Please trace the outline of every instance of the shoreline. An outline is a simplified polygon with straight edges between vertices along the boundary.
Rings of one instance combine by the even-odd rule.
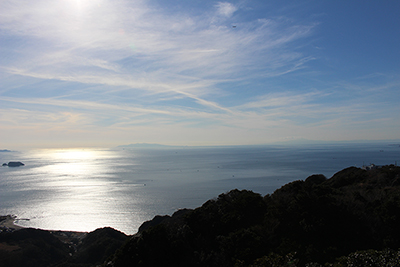
[[[47,230],[36,228],[24,227],[16,224],[15,221],[20,220],[28,220],[26,219],[17,219],[17,216],[13,215],[0,215],[0,234],[4,232],[7,233],[11,233],[23,229],[33,229],[46,231],[52,235],[57,238],[62,242],[72,245],[76,247],[78,242],[82,240],[89,232],[74,231],[52,230]]]
[[[11,215],[1,215],[0,218],[0,229],[8,231],[24,229],[25,227],[20,226],[16,224],[15,225],[16,217],[17,216]]]
[[[5,231],[11,232],[23,229],[29,229],[29,228],[41,230],[51,232],[49,233],[61,235],[62,234],[70,236],[71,235],[75,235],[79,236],[87,234],[89,232],[84,231],[54,230],[50,230],[38,228],[27,227],[21,226],[15,223],[16,221],[23,220],[30,220],[28,219],[18,219],[17,216],[13,215],[0,215],[0,232]]]

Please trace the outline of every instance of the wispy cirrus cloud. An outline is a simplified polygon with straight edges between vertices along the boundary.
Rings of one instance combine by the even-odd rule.
[[[140,1],[133,4],[118,0],[115,5],[107,1],[80,2],[66,1],[42,1],[35,2],[21,1],[6,1],[7,14],[0,17],[2,28],[15,35],[30,37],[35,46],[23,47],[24,58],[9,65],[22,70],[27,74],[57,77],[74,76],[77,81],[83,77],[109,77],[113,80],[115,75],[127,77],[120,82],[130,86],[133,79],[142,80],[149,76],[149,83],[153,80],[165,84],[182,82],[190,84],[191,79],[212,79],[217,80],[231,78],[232,76],[244,78],[243,67],[250,67],[252,72],[266,70],[260,64],[271,63],[266,71],[277,75],[303,63],[304,58],[301,54],[288,51],[277,52],[277,48],[297,39],[306,37],[312,26],[296,26],[297,30],[286,28],[275,23],[260,21],[243,24],[242,28],[235,31],[223,25],[213,25],[208,17],[175,17],[163,14],[159,10],[153,9]],[[218,13],[229,16],[237,9],[232,3],[220,3],[216,5]],[[171,92],[179,94],[182,90],[174,91],[171,85]],[[44,45],[43,51],[39,45]]]
[[[82,84],[77,90],[73,85],[67,90],[57,90],[50,86],[40,90],[53,93],[38,98],[33,91],[26,91],[13,102],[22,110],[29,110],[39,125],[52,124],[51,128],[63,128],[70,127],[84,129],[92,127],[114,127],[124,131],[138,125],[175,125],[178,132],[187,127],[224,125],[229,128],[242,128],[252,123],[259,125],[271,125],[264,116],[256,116],[225,105],[214,96],[230,94],[217,85],[222,82],[246,80],[262,76],[277,76],[296,70],[306,62],[306,56],[282,47],[309,35],[313,25],[289,25],[273,20],[255,20],[242,23],[235,29],[225,23],[239,8],[230,3],[217,3],[214,9],[200,16],[166,14],[144,1],[127,2],[123,1],[110,2],[106,1],[78,2],[64,0],[58,2],[41,0],[36,2],[22,1],[7,2],[7,16],[0,16],[0,24],[10,35],[25,39],[18,43],[18,49],[9,48],[14,55],[22,53],[23,57],[14,56],[14,61],[0,67],[7,73],[43,81],[58,81],[64,83]],[[13,117],[14,121],[25,121],[25,112],[4,112],[9,118]],[[42,107],[47,107],[52,116],[45,116]],[[94,87],[102,86],[101,95]],[[215,14],[225,19],[215,20]],[[27,92],[31,99],[26,98]]]
[[[174,131],[200,137],[199,129],[210,139],[216,131],[224,142],[224,134],[242,138],[248,131],[261,141],[263,131],[279,139],[282,135],[279,129],[290,135],[294,130],[301,132],[299,128],[346,124],[352,121],[370,121],[367,117],[380,112],[373,102],[380,90],[390,91],[395,98],[399,80],[377,82],[373,87],[366,79],[356,80],[318,81],[319,68],[312,64],[320,60],[317,54],[305,48],[320,26],[318,21],[296,19],[284,16],[250,15],[245,3],[218,2],[200,5],[201,11],[192,12],[177,5],[167,10],[159,3],[149,1],[69,0],[49,1],[5,0],[0,3],[0,58],[0,76],[2,80],[0,87],[0,101],[3,105],[0,125],[13,125],[14,129],[27,126],[31,127],[67,129],[68,127],[98,132],[100,128],[122,135],[140,126],[143,131],[154,131],[159,127],[166,128],[174,141]],[[347,92],[339,97],[338,90]],[[369,92],[370,96],[364,96],[362,92]],[[350,101],[356,97],[358,102]],[[144,133],[137,136],[145,138]]]

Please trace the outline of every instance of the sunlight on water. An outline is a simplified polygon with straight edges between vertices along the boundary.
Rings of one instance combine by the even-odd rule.
[[[0,167],[0,214],[14,214],[21,218],[30,219],[18,221],[22,226],[54,230],[92,231],[98,228],[109,226],[132,235],[144,221],[152,219],[156,215],[171,214],[179,208],[196,208],[208,200],[235,188],[252,190],[261,194],[268,194],[283,185],[294,180],[304,179],[312,174],[321,173],[329,177],[341,169],[363,163],[389,164],[399,160],[400,146],[392,146],[314,147],[309,146],[299,149],[291,149],[275,147],[243,148],[231,148],[139,150],[79,149],[54,149],[6,153],[0,153],[1,162],[22,161],[26,166],[16,168]]]
[[[148,218],[142,216],[140,201],[135,201],[134,197],[126,199],[125,194],[128,189],[133,197],[136,189],[144,184],[128,183],[120,179],[121,175],[115,170],[122,163],[121,156],[114,151],[106,150],[73,149],[55,150],[35,150],[25,161],[27,166],[17,169],[8,169],[11,180],[2,182],[10,187],[6,189],[10,194],[13,187],[14,209],[7,213],[18,212],[19,218],[29,218],[29,221],[20,220],[19,225],[47,229],[86,231],[91,231],[101,227],[111,226],[129,233],[135,232],[137,225]],[[125,206],[128,202],[131,206],[131,212],[136,214],[133,219],[126,215],[122,219],[120,215],[127,212]],[[136,166],[131,154],[130,166]]]
[[[57,150],[52,153],[51,154],[51,149],[48,153],[49,156],[55,159],[78,160],[91,159],[93,159],[100,157],[103,153],[104,155],[104,151],[89,150],[75,149],[68,149],[66,150]]]

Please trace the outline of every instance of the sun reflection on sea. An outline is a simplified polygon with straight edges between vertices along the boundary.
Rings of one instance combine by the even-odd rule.
[[[71,159],[83,160],[84,159],[92,159],[101,156],[104,151],[98,150],[77,149],[64,149],[62,150],[56,150],[52,153],[51,154],[52,150],[48,150],[50,156],[54,157],[52,158],[66,159],[70,160]]]
[[[107,226],[121,226],[121,208],[127,203],[131,203],[133,208],[138,199],[134,198],[124,199],[127,190],[131,191],[133,197],[140,188],[137,183],[130,183],[120,179],[113,168],[118,168],[118,161],[122,155],[110,150],[78,149],[61,149],[53,150],[38,150],[34,156],[42,159],[42,164],[32,168],[30,177],[31,181],[24,180],[27,192],[36,192],[35,200],[25,204],[28,212],[21,216],[31,218],[31,221],[21,222],[26,226],[54,230],[92,231],[97,228]],[[136,164],[131,161],[132,167]],[[140,211],[136,210],[137,215]]]

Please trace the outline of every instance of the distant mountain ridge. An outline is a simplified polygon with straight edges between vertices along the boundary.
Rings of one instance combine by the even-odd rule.
[[[251,144],[229,145],[175,145],[166,145],[154,143],[137,143],[125,145],[120,145],[116,147],[120,149],[129,148],[139,148],[143,149],[160,148],[188,148],[221,147],[252,147],[277,145],[292,146],[322,145],[341,145],[356,144],[360,145],[381,144],[385,144],[391,146],[400,146],[400,140],[396,139],[390,140],[361,140],[353,141],[355,140],[341,141],[323,141],[319,140],[299,139],[292,139],[294,140],[289,140],[277,142],[269,143]]]
[[[122,145],[118,146],[115,148],[122,149],[132,149],[137,148],[144,149],[148,149],[167,148],[180,148],[189,147],[187,146],[174,146],[158,144],[150,143],[134,143],[136,144]]]
[[[119,148],[167,148],[182,147],[180,146],[172,146],[159,144],[151,143],[134,143],[136,144],[122,145],[116,147]]]

